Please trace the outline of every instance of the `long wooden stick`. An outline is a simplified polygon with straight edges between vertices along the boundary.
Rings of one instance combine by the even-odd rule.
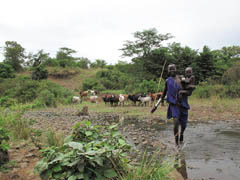
[[[165,69],[166,61],[167,60],[165,60],[162,70],[159,81],[157,91],[158,92],[161,81],[164,69]]]
[[[157,108],[159,105],[161,101],[161,98],[159,98],[159,99],[155,105],[154,106],[152,110],[151,109],[151,113],[154,113]],[[166,63],[166,60],[165,60],[162,70],[159,81],[158,86],[157,92],[158,92],[159,88],[163,73]]]

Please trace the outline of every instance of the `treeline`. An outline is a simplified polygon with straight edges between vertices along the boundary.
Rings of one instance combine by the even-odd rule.
[[[36,71],[33,72],[33,79],[43,79],[47,78],[47,71],[43,67],[50,66],[58,66],[63,68],[70,67],[77,67],[86,69],[93,68],[103,68],[103,70],[99,71],[94,79],[86,79],[83,83],[83,90],[93,88],[98,90],[115,89],[123,89],[127,92],[148,91],[158,91],[158,81],[163,69],[163,79],[167,79],[167,65],[173,63],[177,65],[178,74],[184,74],[184,69],[189,66],[193,68],[197,83],[208,82],[208,84],[237,84],[240,77],[240,46],[230,46],[215,50],[211,50],[208,46],[204,46],[201,50],[196,50],[187,46],[183,46],[179,43],[174,42],[165,45],[167,41],[174,37],[170,34],[159,34],[155,28],[151,29],[134,32],[134,41],[126,41],[121,49],[123,57],[131,57],[131,62],[129,63],[121,61],[114,65],[108,65],[105,60],[98,59],[92,62],[88,58],[72,56],[77,52],[75,50],[65,47],[59,49],[56,54],[56,57],[52,58],[43,50],[38,51],[36,54],[30,53],[27,54],[22,46],[16,42],[8,40],[3,48],[4,61],[0,65],[0,77],[5,78],[14,77],[14,72],[20,71],[26,68],[32,68]]]

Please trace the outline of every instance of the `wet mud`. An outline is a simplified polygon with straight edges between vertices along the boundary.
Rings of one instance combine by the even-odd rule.
[[[233,121],[229,122],[223,121],[215,121],[211,123],[195,123],[189,124],[185,132],[185,147],[176,154],[176,158],[177,162],[181,167],[177,169],[182,175],[185,179],[197,180],[198,179],[221,180],[239,180],[240,174],[240,121]],[[171,141],[168,136],[172,136],[172,132],[173,124],[167,125],[161,128],[162,136],[163,136],[162,140],[166,143],[173,144],[173,138]]]

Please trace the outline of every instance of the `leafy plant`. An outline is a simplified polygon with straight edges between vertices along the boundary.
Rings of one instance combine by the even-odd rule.
[[[109,179],[114,178],[123,174],[124,170],[122,164],[127,161],[125,157],[125,153],[129,151],[130,147],[125,141],[121,135],[116,129],[117,125],[113,125],[108,127],[92,126],[90,121],[84,121],[75,125],[72,135],[66,138],[63,147],[57,147],[53,146],[44,150],[43,151],[43,157],[38,163],[35,168],[35,172],[39,172],[42,179],[66,179],[70,180],[81,179]]]
[[[43,106],[49,106],[56,107],[56,99],[53,93],[46,89],[47,90],[44,90],[39,94],[38,99],[40,101]]]
[[[2,96],[4,97],[0,97],[0,106],[5,107],[10,107],[12,105],[16,104],[16,100],[12,99],[14,98],[10,98],[7,96]]]
[[[15,77],[14,70],[11,66],[11,65],[3,63],[0,63],[0,77],[3,78],[14,78]]]
[[[10,137],[9,132],[4,128],[0,126],[0,151],[7,151],[9,148],[9,144],[7,142],[9,141]]]
[[[38,80],[47,79],[48,77],[48,73],[47,69],[46,69],[42,66],[41,65],[36,67],[35,67],[32,73],[32,79],[34,80]]]

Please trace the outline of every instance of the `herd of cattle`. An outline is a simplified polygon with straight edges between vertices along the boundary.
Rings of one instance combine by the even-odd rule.
[[[142,93],[136,94],[118,94],[120,95],[112,94],[101,94],[98,92],[93,90],[89,90],[87,91],[81,91],[80,93],[80,97],[76,96],[73,96],[72,101],[74,103],[79,103],[83,101],[84,100],[90,100],[90,102],[95,103],[102,101],[106,104],[110,104],[112,106],[116,106],[121,105],[119,106],[129,105],[130,103],[136,106],[137,102],[139,102],[138,105],[143,105],[147,106],[147,105],[151,106],[157,100],[162,96],[162,92],[154,93],[150,93],[146,94]]]

